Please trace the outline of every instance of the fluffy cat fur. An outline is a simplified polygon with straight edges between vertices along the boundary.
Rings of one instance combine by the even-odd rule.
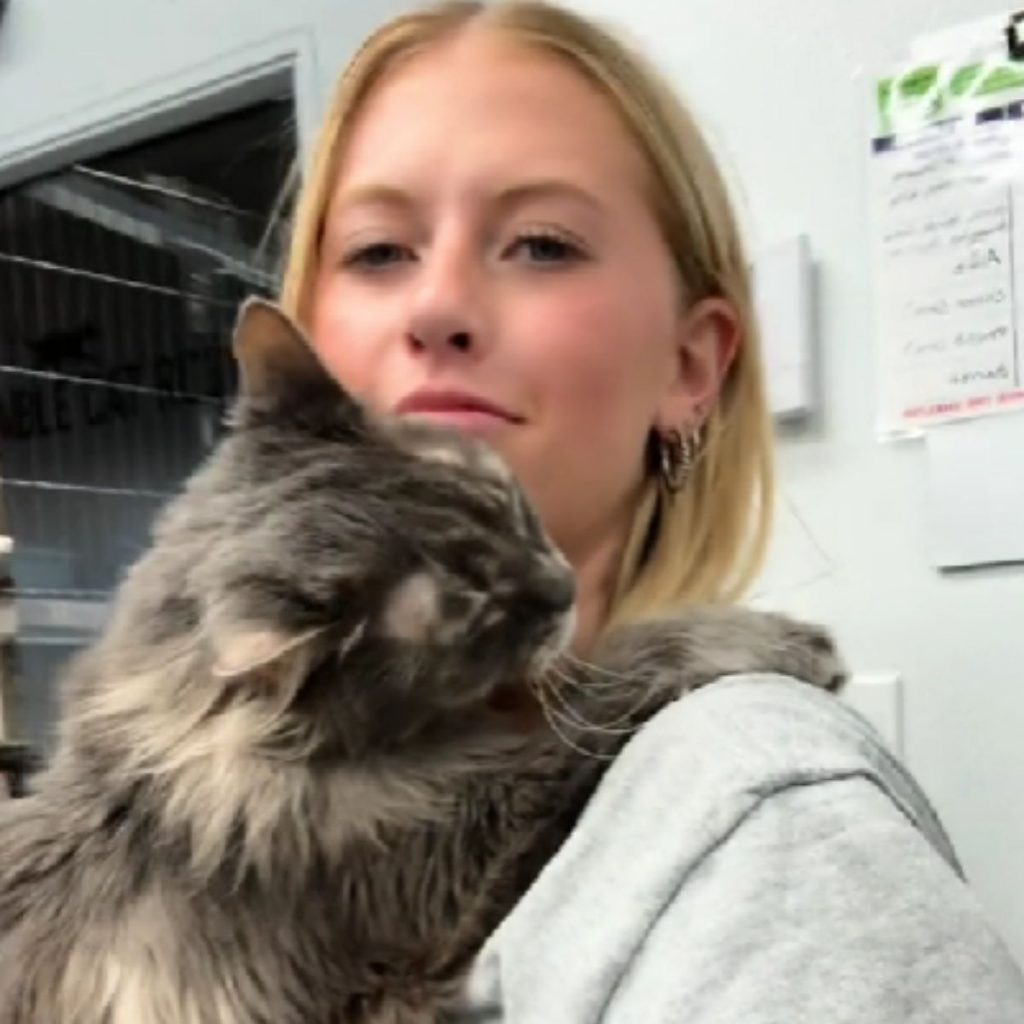
[[[606,764],[634,727],[668,701],[725,673],[773,669],[834,689],[843,673],[824,633],[777,616],[710,608],[620,631],[598,653],[599,670],[564,654],[572,623],[573,577],[501,462],[483,446],[412,423],[372,419],[327,376],[296,329],[270,304],[252,301],[242,311],[235,342],[244,384],[226,438],[155,526],[153,545],[122,581],[107,631],[67,672],[57,754],[26,797],[0,806],[0,1022],[6,1024],[411,1024],[436,1020],[479,946],[563,839]],[[548,707],[550,724],[513,712],[527,691]]]

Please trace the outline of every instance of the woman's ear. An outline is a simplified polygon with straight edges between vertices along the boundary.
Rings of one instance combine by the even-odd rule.
[[[675,374],[657,412],[655,428],[660,431],[674,429],[684,432],[696,430],[702,425],[714,404],[741,342],[742,329],[739,316],[730,302],[720,296],[700,300],[681,313],[676,334],[675,361]]]

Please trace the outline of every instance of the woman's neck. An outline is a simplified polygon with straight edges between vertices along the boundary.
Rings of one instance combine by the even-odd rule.
[[[577,624],[573,648],[577,654],[585,656],[591,651],[607,619],[617,582],[626,540],[631,521],[632,505],[623,509],[605,529],[596,532],[589,541],[567,548],[565,552],[574,569],[577,587]]]

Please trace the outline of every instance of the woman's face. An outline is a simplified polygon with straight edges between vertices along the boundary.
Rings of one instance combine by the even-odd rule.
[[[413,57],[376,87],[360,111],[347,141],[326,219],[310,322],[313,341],[331,372],[374,410],[421,416],[481,435],[504,457],[533,500],[550,534],[574,562],[628,520],[644,470],[645,442],[652,428],[690,427],[712,395],[727,361],[718,311],[683,307],[669,254],[645,199],[645,164],[611,109],[587,81],[551,57],[473,30],[444,46]]]

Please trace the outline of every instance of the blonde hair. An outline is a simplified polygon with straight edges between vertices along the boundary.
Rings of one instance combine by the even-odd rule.
[[[713,296],[727,300],[737,315],[741,333],[740,346],[705,424],[700,454],[682,491],[671,495],[655,473],[647,481],[636,512],[609,612],[609,623],[642,619],[685,603],[737,601],[760,568],[769,535],[773,493],[772,426],[766,403],[759,335],[746,256],[725,183],[694,118],[651,65],[598,25],[562,8],[531,0],[486,4],[457,0],[432,5],[390,21],[367,39],[338,82],[297,204],[281,299],[284,308],[301,322],[307,321],[324,217],[338,172],[347,126],[374,85],[400,62],[472,25],[492,30],[564,60],[597,87],[618,114],[649,165],[652,207],[677,268],[683,293],[690,302]]]

